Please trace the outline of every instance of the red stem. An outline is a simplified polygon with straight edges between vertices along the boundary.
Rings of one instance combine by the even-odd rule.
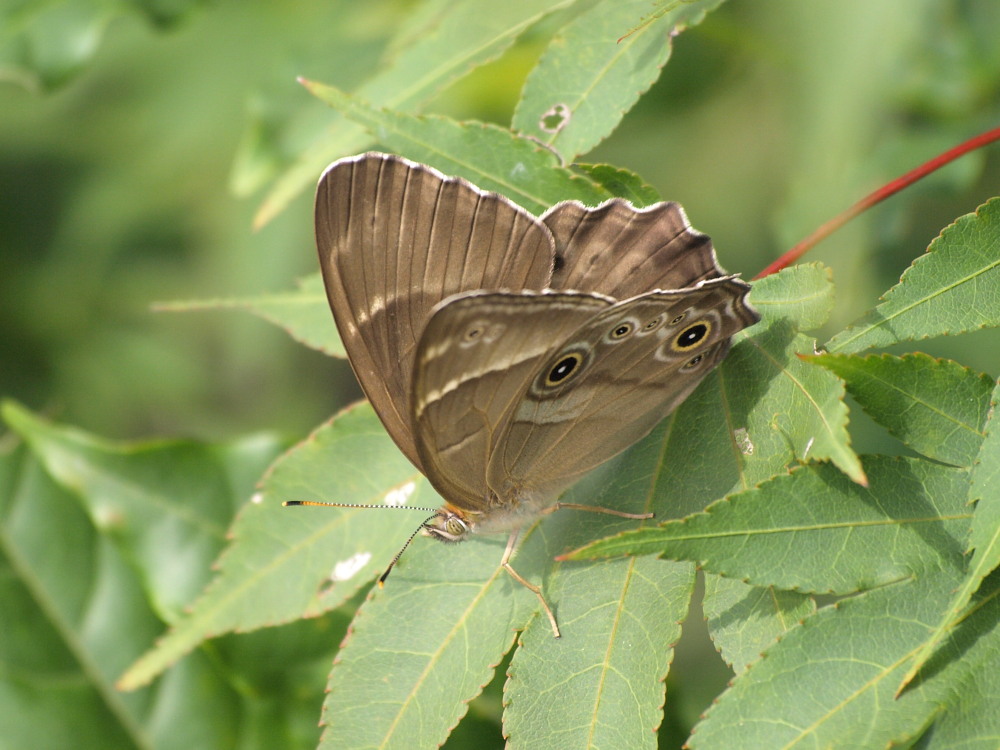
[[[822,225],[810,235],[801,241],[754,277],[758,279],[768,276],[790,265],[797,260],[815,245],[859,214],[962,155],[1000,139],[1000,128],[995,128],[972,138],[930,160],[924,164],[881,187],[856,203],[845,211]]]

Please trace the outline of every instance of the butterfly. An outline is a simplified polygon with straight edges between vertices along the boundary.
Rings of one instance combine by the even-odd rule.
[[[320,178],[315,205],[316,241],[328,300],[354,373],[391,438],[446,502],[417,529],[444,542],[459,542],[474,533],[511,532],[500,565],[537,596],[558,638],[558,624],[541,591],[510,566],[520,529],[541,515],[567,507],[633,518],[652,516],[557,501],[561,492],[583,475],[635,443],[681,403],[728,352],[733,335],[760,319],[746,299],[751,286],[719,268],[710,238],[692,229],[680,205],[665,201],[641,209],[617,197],[593,208],[566,200],[537,218],[505,197],[397,156],[373,152],[333,162]],[[291,501],[285,504],[328,505],[309,501]]]

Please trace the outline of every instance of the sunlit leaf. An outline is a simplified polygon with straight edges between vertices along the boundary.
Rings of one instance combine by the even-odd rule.
[[[338,334],[329,307],[321,276],[317,273],[300,281],[297,289],[281,293],[264,294],[253,297],[182,301],[156,304],[156,309],[161,311],[180,312],[232,309],[246,310],[285,329],[293,338],[308,346],[333,356],[346,357],[346,353]]]
[[[576,570],[566,569],[560,579],[559,616],[568,638],[556,641],[542,628],[535,627],[524,635],[522,646],[514,655],[505,689],[505,731],[511,748],[603,746],[656,749],[656,729],[662,719],[665,680],[673,655],[672,645],[680,638],[680,625],[686,616],[694,581],[693,566],[645,558],[634,558]],[[594,601],[590,590],[597,580],[600,588],[621,590],[620,599]]]
[[[313,94],[372,131],[380,142],[410,159],[436,167],[445,174],[461,176],[484,189],[500,192],[529,211],[539,214],[561,200],[576,199],[590,205],[597,204],[612,196],[599,186],[561,166],[555,154],[529,139],[519,137],[505,129],[482,123],[461,123],[442,117],[417,117],[375,107],[332,87],[307,81],[307,86]]]
[[[768,296],[762,299],[760,291],[755,292],[753,299],[759,311],[766,317],[774,319],[790,318],[794,329],[802,331],[811,331],[823,326],[835,306],[834,291],[830,268],[818,263],[809,263],[794,266],[783,270],[780,275],[781,283],[772,289],[770,277],[754,283],[757,290],[768,289]]]
[[[936,360],[920,352],[901,357],[870,355],[866,357],[847,355],[822,355],[814,357],[812,361],[829,369],[845,380],[847,390],[870,416],[915,451],[937,460],[968,467],[980,450],[993,382],[988,376],[974,372],[952,361]]]
[[[965,702],[964,693],[952,689],[958,685],[979,683],[983,691],[972,702],[1000,696],[994,677],[1000,640],[996,625],[1000,607],[995,586],[978,611],[956,633],[947,646],[947,657],[934,679],[921,684],[896,699],[894,693],[910,656],[926,636],[957,584],[960,559],[953,559],[950,566],[919,579],[877,589],[824,609],[784,636],[759,663],[737,677],[731,688],[713,704],[688,741],[692,748],[749,747],[885,747],[912,743],[937,717],[944,717]],[[996,720],[978,721],[969,733],[957,731],[953,720],[948,730],[952,737],[969,737],[988,726],[997,727]]]
[[[966,575],[955,591],[951,600],[934,629],[914,658],[900,686],[906,687],[943,643],[952,629],[961,621],[961,614],[982,584],[984,579],[1000,565],[1000,425],[998,421],[997,404],[1000,399],[1000,384],[993,390],[989,421],[985,424],[986,438],[982,442],[971,473],[971,486],[968,497],[969,503],[975,503],[975,513],[971,523],[969,548],[973,552]]]
[[[825,346],[830,352],[851,353],[874,347],[885,347],[903,341],[925,339],[934,336],[959,333],[1000,325],[1000,198],[995,198],[979,207],[975,213],[964,216],[948,227],[932,242],[926,254],[918,258],[903,275],[899,284],[883,295],[883,302],[856,323],[832,338]]]
[[[966,505],[967,471],[918,460],[870,456],[864,464],[871,485],[862,488],[829,466],[805,466],[748,491],[711,505],[705,512],[658,526],[634,530],[589,545],[571,554],[576,560],[601,556],[661,554],[672,559],[694,561],[707,571],[753,584],[809,593],[848,594],[907,578],[961,556],[952,539],[962,536],[972,516]]]
[[[182,620],[122,676],[121,685],[130,688],[144,684],[206,638],[232,631],[246,631],[321,613],[342,604],[379,573],[427,514],[405,510],[380,511],[357,509],[281,507],[285,500],[313,500],[360,504],[400,503],[436,505],[438,501],[406,459],[397,450],[367,405],[349,410],[320,429],[276,463],[263,482],[263,490],[241,510],[230,533],[233,541],[218,563],[218,574]]]
[[[499,56],[528,28],[549,13],[571,4],[573,0],[529,0],[513,4],[498,3],[493,0],[471,0],[443,6],[445,13],[433,23],[417,21],[420,34],[408,27],[399,32],[406,41],[396,46],[394,55],[387,65],[356,91],[355,95],[378,106],[411,113],[437,92],[475,68]],[[364,150],[375,140],[357,124],[342,118],[335,118],[328,131],[320,140],[304,151],[294,165],[276,181],[260,208],[254,222],[259,227],[268,222],[305,188],[313,185],[324,167],[334,159]]]
[[[625,38],[621,38],[650,7],[649,0],[628,0],[624,2],[598,3],[579,15],[554,37],[538,64],[528,77],[512,122],[513,130],[533,137],[555,149],[568,164],[588,152],[612,131],[640,97],[656,80],[671,54],[673,37],[685,28],[700,23],[706,14],[721,4],[724,0],[687,0],[676,2],[655,20]]]
[[[737,580],[714,575],[705,575],[705,593],[702,605],[711,638],[725,660],[738,674],[760,659],[762,653],[780,637],[816,611],[815,600],[809,596],[772,587],[756,587]]]

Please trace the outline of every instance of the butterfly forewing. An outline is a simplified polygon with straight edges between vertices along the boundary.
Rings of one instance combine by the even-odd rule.
[[[334,162],[321,177],[317,191],[315,216],[317,243],[327,295],[342,339],[361,386],[396,444],[420,468],[420,464],[410,427],[409,400],[414,351],[432,308],[445,298],[460,292],[481,289],[542,289],[549,284],[555,254],[551,234],[534,217],[502,196],[486,193],[458,178],[447,178],[428,167],[391,155],[371,153]]]
[[[562,341],[614,302],[598,295],[563,293],[474,293],[449,300],[434,311],[418,347],[413,385],[414,428],[420,460],[431,483],[451,504],[471,512],[485,512],[490,504],[508,499],[493,497],[486,480],[486,468],[508,428],[507,421],[543,362],[550,358],[554,342]]]

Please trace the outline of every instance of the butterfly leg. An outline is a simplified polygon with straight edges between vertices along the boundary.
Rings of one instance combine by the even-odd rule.
[[[542,514],[548,514],[560,509],[572,509],[600,513],[631,519],[646,519],[653,518],[655,514],[651,513],[640,513],[642,514],[629,513],[605,507],[570,503],[557,502],[542,511]]]
[[[520,530],[516,529],[511,534],[508,540],[507,545],[500,564],[513,579],[535,594],[548,618],[555,638],[560,638],[561,636],[554,614],[545,599],[540,588],[532,584],[520,575],[510,564],[510,560],[513,555],[519,535]]]

